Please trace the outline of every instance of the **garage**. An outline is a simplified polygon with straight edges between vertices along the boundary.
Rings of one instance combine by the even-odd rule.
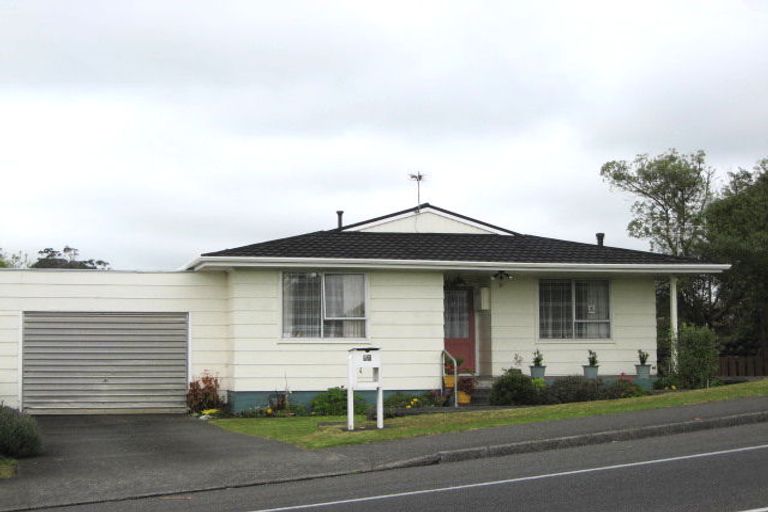
[[[25,410],[33,414],[165,413],[186,411],[185,398],[188,373],[189,326],[187,313],[85,312],[24,312],[22,342],[22,403]]]

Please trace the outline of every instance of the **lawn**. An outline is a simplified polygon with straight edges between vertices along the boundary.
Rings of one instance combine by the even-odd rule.
[[[4,479],[13,477],[15,475],[16,463],[14,459],[7,458],[0,456],[0,479]]]
[[[681,391],[635,398],[492,410],[457,413],[438,413],[387,419],[383,430],[374,429],[351,432],[343,430],[346,421],[345,417],[316,416],[281,418],[231,418],[212,420],[213,424],[230,431],[287,442],[303,448],[316,449],[342,445],[359,444],[436,434],[480,429],[492,427],[569,419],[697,404],[739,398],[768,396],[768,379],[751,382],[691,391]],[[356,420],[359,425],[365,420],[361,417]],[[325,425],[334,422],[338,425]]]

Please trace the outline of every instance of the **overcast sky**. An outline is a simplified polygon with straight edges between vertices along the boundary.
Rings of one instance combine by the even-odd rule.
[[[768,2],[432,2],[258,2],[0,0],[0,247],[9,252],[69,244],[80,249],[82,256],[107,259],[117,269],[173,269],[205,252],[334,226],[337,208],[349,223],[413,206],[417,196],[407,174],[417,170],[427,174],[421,200],[521,232],[591,242],[596,231],[606,231],[608,244],[645,249],[648,243],[626,237],[631,199],[600,181],[599,168],[605,161],[674,148],[687,152],[703,148],[720,175],[768,156]]]

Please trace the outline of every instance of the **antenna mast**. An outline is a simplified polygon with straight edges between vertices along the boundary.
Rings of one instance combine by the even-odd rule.
[[[417,209],[421,206],[420,194],[420,190],[421,182],[425,179],[425,175],[418,171],[414,174],[409,174],[409,180],[417,182]]]

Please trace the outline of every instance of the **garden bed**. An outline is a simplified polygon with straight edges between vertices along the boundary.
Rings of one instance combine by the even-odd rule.
[[[346,422],[345,416],[311,416],[280,418],[229,418],[213,420],[213,424],[230,431],[287,442],[301,447],[313,449],[352,444],[359,444],[437,434],[520,424],[553,421],[698,404],[731,399],[768,396],[768,380],[690,391],[679,391],[633,398],[523,407],[484,408],[472,410],[462,409],[463,414],[450,414],[451,408],[437,408],[434,414],[410,416],[388,419],[383,430],[368,430],[347,432],[335,425],[321,426],[322,424]],[[355,421],[364,425],[365,416],[357,416]]]

